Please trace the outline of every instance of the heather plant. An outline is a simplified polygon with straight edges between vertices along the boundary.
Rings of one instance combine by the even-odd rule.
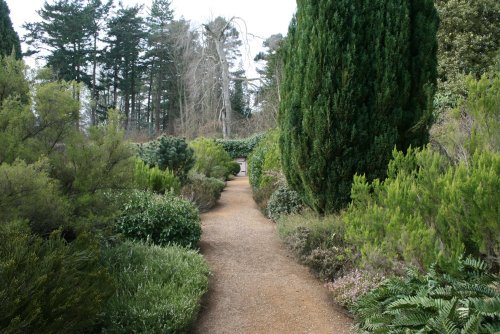
[[[187,184],[182,187],[182,196],[197,206],[200,212],[205,212],[214,207],[221,195],[221,193],[225,187],[225,183],[218,179],[204,176],[206,175],[190,172]]]
[[[357,256],[351,245],[344,240],[344,228],[341,220],[339,216],[329,216],[321,217],[311,213],[306,213],[302,215],[293,215],[283,216],[278,222],[278,231],[280,236],[290,250],[296,255],[300,262],[310,267],[313,272],[321,278],[330,281],[345,274],[353,265],[356,260]]]
[[[453,166],[437,153],[424,149],[410,149],[406,155],[400,152],[394,151],[394,157],[388,168],[388,178],[381,182],[377,180],[369,184],[364,176],[356,176],[352,189],[352,204],[343,216],[346,229],[346,239],[360,249],[364,262],[369,263],[373,257],[384,257],[388,263],[399,259],[423,269],[429,268],[430,264],[441,259],[457,259],[463,252],[476,256],[483,256],[492,264],[498,265],[500,242],[498,235],[498,214],[499,210],[498,191],[500,184],[500,155],[486,151],[477,151],[467,165],[463,163]]]
[[[106,251],[104,257],[111,274],[116,282],[116,292],[109,300],[106,305],[106,311],[101,318],[104,333],[186,333],[189,326],[196,318],[200,305],[201,298],[208,289],[208,281],[209,269],[202,256],[194,251],[176,246],[162,247],[127,241]]]
[[[431,334],[452,333],[497,333],[500,329],[500,295],[499,291],[500,281],[498,276],[490,274],[487,266],[483,261],[474,259],[469,257],[443,267],[434,263],[423,277],[417,270],[410,270],[404,278],[393,278],[386,281],[378,287],[362,297],[355,303],[353,310],[358,322],[357,329],[359,333],[427,333]],[[457,268],[452,271],[446,268]]]
[[[163,245],[176,244],[182,246],[195,248],[201,236],[201,228],[198,210],[189,202],[168,193],[164,195],[157,195],[150,192],[138,191],[132,191],[123,206],[121,215],[117,218],[116,231],[122,234],[129,239],[147,241],[157,245]]]

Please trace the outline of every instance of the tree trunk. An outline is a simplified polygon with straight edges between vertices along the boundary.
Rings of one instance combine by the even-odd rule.
[[[231,122],[232,110],[230,98],[229,79],[229,68],[225,53],[223,47],[222,41],[218,40],[215,40],[217,52],[220,62],[221,73],[222,79],[222,88],[224,108],[225,109],[222,115],[223,135],[223,139],[230,138],[231,134]]]

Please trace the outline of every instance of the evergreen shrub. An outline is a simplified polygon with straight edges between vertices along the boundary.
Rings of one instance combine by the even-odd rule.
[[[282,217],[278,222],[278,231],[280,236],[290,250],[296,255],[300,262],[310,267],[313,272],[321,278],[330,281],[342,276],[351,269],[357,257],[352,246],[344,239],[344,227],[339,216],[330,216],[320,217],[315,214],[310,213],[306,213],[301,215],[290,215]]]
[[[189,202],[179,198],[169,193],[162,195],[158,195],[145,191],[132,191],[123,206],[121,215],[117,218],[116,228],[117,232],[122,233],[125,237],[136,240],[147,241],[157,245],[163,245],[176,244],[182,246],[195,248],[201,236],[201,228],[198,210]]]
[[[206,175],[191,172],[188,177],[188,182],[182,189],[182,196],[196,205],[201,212],[205,212],[214,207],[217,201],[221,197],[221,193],[225,187],[225,183],[218,179],[204,176]]]
[[[247,158],[251,153],[254,148],[259,142],[262,138],[264,134],[256,134],[244,139],[216,139],[217,143],[222,145],[225,151],[229,154],[232,159],[241,158]]]
[[[193,150],[189,147],[185,139],[168,136],[161,136],[154,141],[140,145],[139,146],[139,155],[141,159],[151,166],[156,166],[162,170],[168,169],[171,171],[184,182],[186,180],[187,174],[191,169],[195,163]]]
[[[222,145],[216,143],[216,141],[212,139],[203,138],[199,138],[189,143],[192,150],[193,148],[195,158],[194,171],[203,174],[208,177],[214,177],[225,181],[230,174],[230,169],[233,162],[230,156],[224,149]]]
[[[423,269],[429,268],[430,264],[441,259],[456,259],[463,253],[485,258],[489,263],[497,266],[500,255],[500,239],[498,235],[498,214],[500,210],[498,198],[498,189],[500,189],[500,154],[486,151],[477,151],[467,165],[463,162],[452,166],[439,154],[426,149],[409,149],[406,155],[397,151],[393,151],[393,160],[389,163],[387,180],[369,183],[364,176],[356,176],[352,188],[352,203],[343,217],[346,228],[346,238],[360,249],[366,263],[373,262],[373,257],[384,258],[388,261],[400,260]]]
[[[386,281],[380,286],[359,299],[354,305],[353,310],[358,322],[357,328],[359,333],[450,333],[491,334],[500,332],[500,293],[498,289],[500,282],[499,277],[489,273],[487,265],[483,261],[470,258],[446,265],[457,270],[450,270],[437,264],[431,265],[428,273],[424,277],[416,270],[410,270],[405,278],[393,278]]]
[[[105,304],[114,291],[113,282],[105,266],[100,259],[99,245],[87,234],[82,233],[69,244],[54,232],[49,238],[42,238],[23,231],[18,227],[8,229],[0,225],[0,280],[2,287],[0,291],[0,332],[5,334],[24,333],[82,333],[91,332],[98,322],[99,315],[105,310]]]
[[[208,289],[208,281],[209,269],[202,256],[194,251],[176,246],[163,247],[147,245],[137,242],[129,241],[108,250],[105,255],[105,259],[116,282],[116,292],[108,302],[102,320],[104,333],[186,333],[190,325],[195,321],[200,305],[200,299]]]
[[[299,213],[302,208],[302,204],[301,200],[299,196],[296,192],[285,187],[279,187],[271,196],[268,203],[267,210],[267,214],[270,219],[277,221],[282,215]]]
[[[228,166],[230,174],[234,176],[238,175],[238,173],[240,173],[241,168],[239,163],[234,161],[228,165]]]
[[[156,193],[163,194],[166,192],[170,192],[174,194],[179,194],[181,187],[180,179],[174,175],[174,173],[167,169],[161,170],[157,167],[150,167],[140,159],[136,159],[135,168],[135,172],[134,176],[137,189],[154,191]]]

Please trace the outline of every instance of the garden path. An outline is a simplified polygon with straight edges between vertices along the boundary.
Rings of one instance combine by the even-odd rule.
[[[327,291],[309,272],[307,268],[297,263],[278,238],[275,225],[263,216],[253,200],[247,177],[239,177],[228,183],[217,206],[211,211],[202,215],[202,228],[201,251],[208,262],[212,273],[209,286],[209,291],[203,302],[198,321],[194,326],[193,332],[201,334],[240,334],[251,333],[282,334],[322,333],[339,334],[350,333],[351,321],[339,308],[332,303]]]

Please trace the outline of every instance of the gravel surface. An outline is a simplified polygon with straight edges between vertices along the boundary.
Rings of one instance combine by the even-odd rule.
[[[229,182],[217,206],[211,211],[202,215],[202,229],[201,251],[210,265],[212,276],[210,280],[209,291],[204,300],[199,318],[192,332],[201,334],[278,333],[290,334],[297,333],[332,333],[337,334],[350,333],[352,322],[339,308],[332,303],[327,291],[309,272],[307,268],[297,263],[278,238],[275,225],[261,214],[253,200],[247,177],[239,177]]]

